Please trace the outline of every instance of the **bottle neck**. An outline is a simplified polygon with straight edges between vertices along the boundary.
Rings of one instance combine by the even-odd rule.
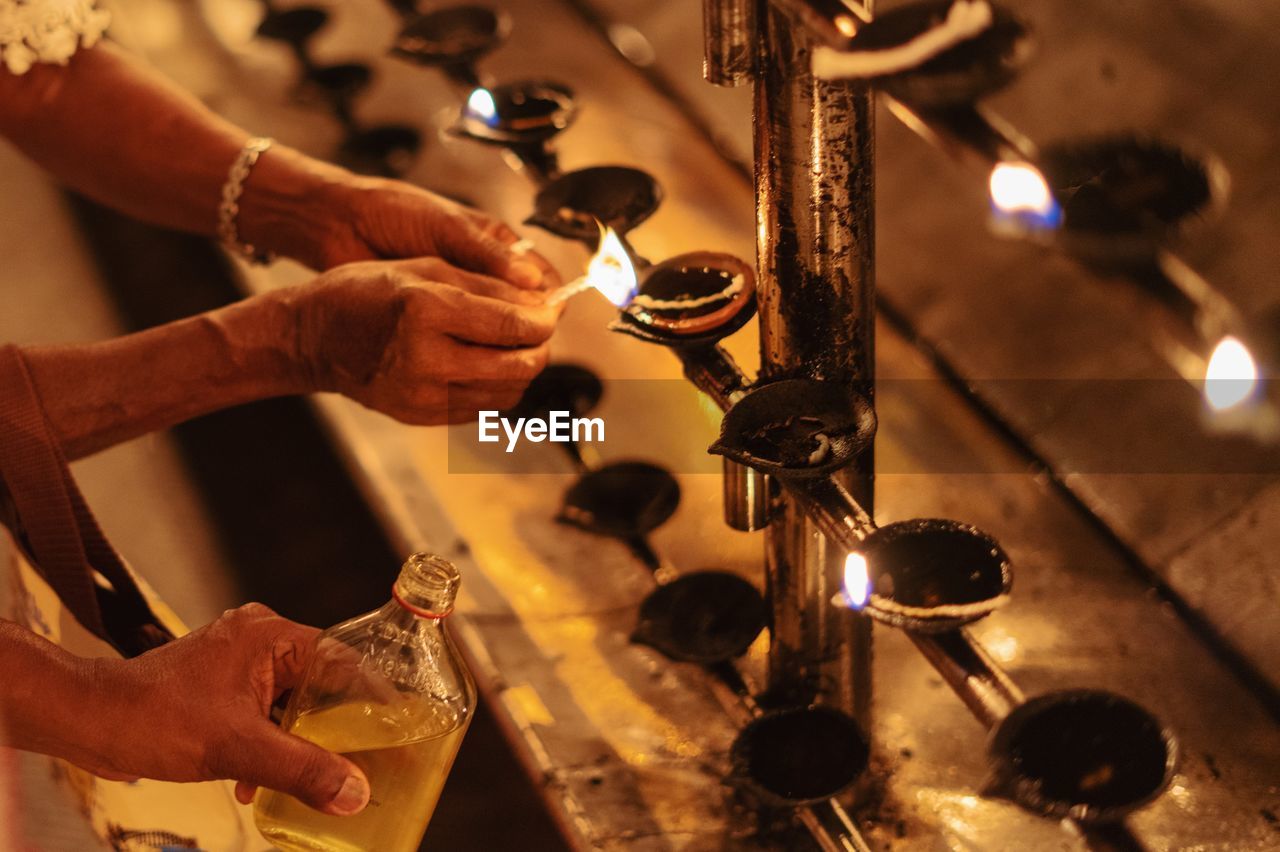
[[[460,574],[453,564],[440,557],[420,552],[410,557],[404,564],[392,590],[394,603],[416,617],[436,621],[443,619],[452,611],[460,583]]]
[[[400,608],[411,614],[415,617],[427,620],[438,621],[442,620],[452,612],[452,606],[439,610],[428,609],[412,602],[414,598],[402,596],[399,583],[393,585],[392,594],[394,603]]]

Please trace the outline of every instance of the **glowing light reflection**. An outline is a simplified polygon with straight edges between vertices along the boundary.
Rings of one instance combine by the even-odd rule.
[[[1258,371],[1256,363],[1248,348],[1234,336],[1226,336],[1216,346],[1207,364],[1203,393],[1208,406],[1216,411],[1223,411],[1236,407],[1252,397],[1258,385]]]
[[[467,112],[491,127],[497,123],[497,107],[494,97],[488,89],[481,87],[472,91],[467,102]]]
[[[1031,164],[1023,162],[1001,162],[993,168],[989,181],[989,191],[993,209],[998,216],[1016,218],[1020,224],[1035,228],[1055,228],[1061,221],[1062,211],[1041,171]]]
[[[1019,657],[1021,652],[1020,644],[1017,638],[1002,628],[994,627],[986,632],[982,638],[984,645],[991,654],[999,663],[1008,664],[1015,662]]]
[[[638,289],[638,278],[634,264],[625,246],[613,228],[603,228],[599,248],[588,264],[586,279],[590,285],[601,292],[610,302],[619,307],[624,307],[634,298]]]
[[[871,585],[867,560],[863,554],[856,552],[850,552],[846,558],[844,569],[843,588],[843,595],[844,603],[851,608],[859,610],[866,606],[871,594]]]

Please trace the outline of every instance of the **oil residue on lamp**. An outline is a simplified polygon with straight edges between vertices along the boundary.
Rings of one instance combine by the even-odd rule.
[[[1203,392],[1207,404],[1213,411],[1225,411],[1236,407],[1252,397],[1258,385],[1258,370],[1252,354],[1242,342],[1233,336],[1226,336],[1217,344],[1207,364]]]
[[[673,347],[706,346],[738,330],[755,314],[755,289],[753,269],[734,256],[718,252],[696,251],[679,255],[645,268],[639,290],[609,328],[650,342]]]
[[[871,593],[871,584],[867,559],[863,554],[855,551],[847,555],[844,568],[843,588],[841,593],[837,596],[837,600],[840,605],[860,611],[868,603]]]
[[[997,223],[1023,229],[1042,230],[1056,228],[1062,221],[1062,211],[1043,174],[1037,167],[1025,162],[1001,162],[992,169],[989,181],[989,189],[992,207]]]
[[[487,89],[482,86],[473,90],[468,98],[466,109],[468,114],[491,127],[497,124],[498,115],[497,106],[493,94]]]
[[[977,37],[992,26],[994,15],[991,5],[983,0],[957,0],[948,9],[944,18],[905,43],[868,50],[842,50],[823,46],[813,50],[812,67],[815,76],[825,79],[871,78],[911,71],[937,58],[959,44]],[[849,39],[858,33],[858,21],[849,14],[840,14],[832,22],[837,32]]]

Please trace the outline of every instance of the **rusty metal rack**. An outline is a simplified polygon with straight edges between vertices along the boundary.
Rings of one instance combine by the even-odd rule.
[[[871,84],[829,80],[814,72],[817,52],[898,49],[946,20],[951,3],[918,3],[875,22],[870,11],[835,2],[705,0],[706,78],[720,85],[756,84],[756,165],[759,232],[756,297],[694,335],[663,331],[652,313],[624,309],[613,329],[673,348],[693,384],[726,411],[721,438],[710,450],[725,456],[725,520],[736,530],[766,529],[771,648],[767,695],[789,708],[763,713],[728,659],[705,660],[666,637],[647,641],[675,659],[708,662],[747,709],[744,737],[765,718],[833,707],[864,730],[870,725],[870,619],[900,628],[1006,750],[1022,731],[1046,725],[1041,714],[1060,714],[1047,736],[1087,740],[1112,727],[1147,742],[1148,750],[1093,767],[1116,800],[1093,799],[1083,786],[1054,800],[1043,789],[1082,781],[1025,775],[1025,755],[992,749],[1009,797],[1049,817],[1076,819],[1095,846],[1139,847],[1119,821],[1132,809],[1151,800],[1170,782],[1178,750],[1171,734],[1137,705],[1107,693],[1063,692],[1026,703],[1021,691],[964,629],[1008,598],[1012,570],[994,539],[956,522],[922,520],[877,527],[871,517],[874,431],[874,210]],[[547,142],[570,124],[576,107],[568,87],[540,83],[558,97],[536,98],[527,84],[484,86],[473,64],[506,36],[510,28],[500,12],[465,5],[408,16],[395,48],[398,55],[438,68],[469,90],[456,132],[510,150],[540,186],[534,225],[591,245],[601,224],[615,228],[622,238],[651,214],[661,196],[650,178],[590,169],[564,176]],[[1025,29],[1011,15],[980,2],[992,18],[984,31],[873,82],[890,94],[894,114],[941,147],[956,146],[993,164],[1040,160],[1030,143],[975,106],[977,98],[1011,81],[1025,56]],[[867,848],[836,796],[851,786],[866,764],[818,795],[790,794],[743,770],[741,780],[765,805],[799,807],[801,820],[823,849]],[[588,506],[575,509],[581,527],[628,541],[661,578],[662,565],[643,538],[675,508],[647,517],[675,483],[650,469],[648,488],[631,471],[617,488],[642,494],[629,508],[642,522],[606,523]],[[1176,228],[1169,221],[1161,234],[1137,233],[1118,246],[1096,233],[1051,241],[1074,253],[1153,270],[1184,268],[1160,245]],[[1201,334],[1238,330],[1235,315],[1209,286],[1184,273],[1162,289],[1180,295]],[[754,438],[771,428],[785,430],[795,421],[797,412],[818,424],[795,441],[820,437],[830,460],[806,464],[769,457]],[[751,317],[760,304],[762,377],[752,385],[717,342]],[[846,567],[856,556],[869,566],[868,599],[840,604],[836,590],[851,595]],[[1007,224],[1026,236],[1060,233],[1015,216]],[[707,590],[701,593],[730,607],[715,623],[729,623],[740,600]],[[1218,182],[1206,178],[1205,203],[1181,212],[1185,217],[1207,207]],[[527,131],[514,130],[515,120],[537,112]],[[1040,772],[1071,772],[1061,762]],[[657,277],[647,268],[640,291]],[[673,292],[701,294],[692,283]],[[743,653],[754,633],[732,647]],[[541,386],[539,402],[558,392]]]

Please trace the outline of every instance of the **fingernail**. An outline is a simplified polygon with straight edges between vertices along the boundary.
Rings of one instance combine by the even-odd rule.
[[[369,800],[370,791],[367,782],[361,777],[354,775],[349,775],[345,780],[340,790],[331,802],[332,810],[341,815],[349,815],[357,813],[363,809]]]
[[[543,276],[542,270],[535,264],[528,261],[516,260],[510,263],[508,267],[508,275],[513,279],[518,279],[519,283],[534,285],[541,283]]]

